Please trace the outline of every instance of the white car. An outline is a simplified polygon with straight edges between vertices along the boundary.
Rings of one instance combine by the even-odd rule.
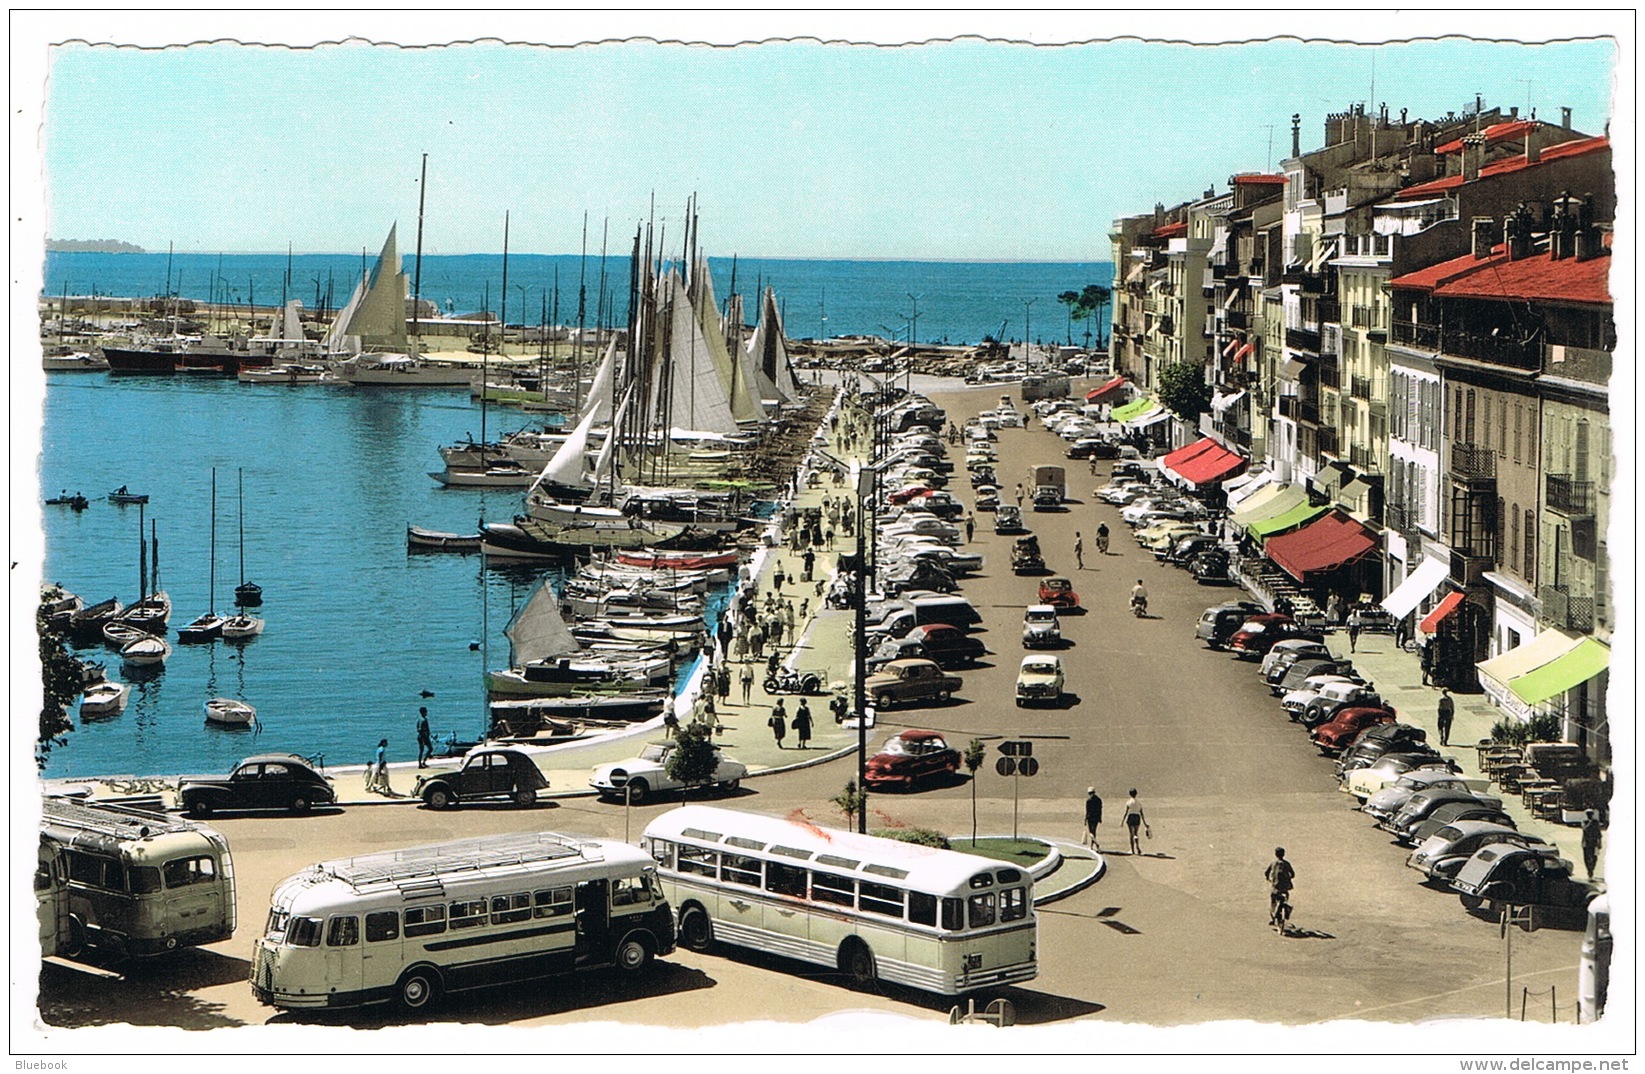
[[[1022,415],[1014,410],[1002,410],[996,411],[995,419],[1001,427],[1010,428],[1021,428],[1024,424]]]
[[[1058,656],[1035,654],[1023,658],[1019,668],[1015,691],[1017,707],[1022,707],[1032,703],[1045,703],[1056,704],[1061,702],[1065,684],[1063,666]]]
[[[678,747],[672,741],[650,743],[644,747],[639,756],[596,767],[589,781],[604,799],[624,799],[631,804],[639,804],[657,792],[683,789],[683,784],[666,773],[669,760]],[[735,790],[748,771],[745,764],[725,756],[716,748],[714,755],[716,764],[709,782],[722,791]]]
[[[1322,696],[1332,696],[1341,691],[1331,687],[1359,687],[1363,685],[1339,674],[1325,674],[1308,677],[1301,686],[1286,693],[1281,700],[1281,708],[1294,719],[1299,718],[1311,702]]]
[[[1062,639],[1057,609],[1050,605],[1041,604],[1028,606],[1023,619],[1022,640],[1023,647],[1028,649],[1061,647]]]

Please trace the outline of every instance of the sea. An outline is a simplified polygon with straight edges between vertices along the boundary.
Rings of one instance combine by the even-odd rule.
[[[328,765],[365,763],[385,736],[392,760],[414,760],[417,708],[427,704],[436,736],[474,739],[485,727],[483,671],[508,665],[505,626],[544,573],[540,567],[482,562],[480,556],[407,552],[406,526],[472,533],[480,521],[507,520],[521,509],[520,489],[444,489],[428,475],[442,468],[438,447],[482,434],[480,409],[465,390],[246,385],[216,378],[115,378],[103,373],[46,373],[39,466],[40,498],[81,491],[92,501],[85,511],[42,505],[43,575],[92,603],[114,596],[129,604],[139,591],[140,541],[158,537],[160,583],[173,599],[172,631],[207,610],[229,613],[240,580],[263,586],[266,631],[250,642],[179,646],[162,669],[143,678],[123,672],[117,654],[100,646],[77,652],[134,687],[121,716],[80,721],[48,755],[48,778],[219,772],[253,752],[323,753]],[[736,283],[751,310],[756,288],[769,284],[786,304],[789,336],[876,334],[919,301],[918,339],[976,342],[986,335],[1020,338],[1024,302],[1029,302],[1033,337],[1050,342],[1081,331],[1065,324],[1057,294],[1110,280],[1107,264],[876,262],[739,260]],[[154,295],[171,291],[198,299],[254,293],[259,306],[278,300],[288,261],[281,255],[51,254],[46,263],[45,294]],[[454,314],[482,310],[501,290],[501,257],[424,257],[423,292]],[[579,257],[509,256],[509,287],[524,287],[529,311],[560,271],[561,323],[575,323]],[[206,727],[201,705],[216,695],[242,698],[259,710],[256,733]],[[293,280],[330,278],[345,301],[359,258],[293,257]],[[558,423],[560,418],[493,406],[485,414],[487,435]],[[106,494],[120,485],[152,497],[146,507],[112,505]],[[626,291],[627,263],[607,260],[608,289]],[[731,264],[710,263],[721,298],[731,290]],[[600,259],[590,258],[587,287],[596,293]]]

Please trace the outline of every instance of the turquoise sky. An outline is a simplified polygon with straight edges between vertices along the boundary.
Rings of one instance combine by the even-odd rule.
[[[1106,258],[1112,218],[1195,197],[1239,171],[1270,169],[1290,152],[1289,115],[1301,112],[1303,150],[1322,145],[1325,115],[1363,101],[1426,119],[1471,107],[1476,96],[1556,121],[1568,105],[1578,129],[1599,134],[1610,120],[1614,46],[1606,40],[1527,46],[1451,39],[1375,47],[1278,41],[1217,47],[1126,41],[1051,47],[965,41],[889,48],[801,42],[718,48],[631,42],[558,49],[494,43],[417,49],[359,43],[300,49],[214,44],[160,50],[65,44],[51,48],[41,136],[49,236],[122,239],[154,250],[227,251],[352,251],[376,247],[397,218],[404,252],[414,243],[420,154],[430,154],[425,250],[438,254],[500,250],[504,210],[512,211],[511,249],[526,252],[577,252],[585,210],[595,247],[605,218],[620,249],[654,198],[673,235],[688,195],[699,195],[702,244],[715,255],[1044,260]],[[1104,32],[1100,15],[1081,15],[1092,35]],[[1409,34],[1424,16],[1412,12],[1396,25]]]

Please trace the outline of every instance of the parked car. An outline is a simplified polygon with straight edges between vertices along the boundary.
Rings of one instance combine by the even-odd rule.
[[[1379,821],[1390,819],[1417,793],[1431,789],[1450,789],[1475,790],[1479,782],[1445,769],[1418,769],[1406,773],[1371,795],[1361,807],[1362,811]]]
[[[1284,663],[1288,665],[1298,659],[1308,658],[1327,659],[1332,658],[1331,650],[1321,641],[1306,638],[1284,640],[1273,645],[1263,658],[1259,665],[1259,678],[1267,681],[1277,664]]]
[[[995,486],[986,484],[974,488],[974,510],[979,511],[995,511],[1000,505],[999,491]]]
[[[991,466],[981,466],[971,471],[970,478],[973,488],[977,489],[984,486],[997,487],[998,481],[995,471]]]
[[[1351,707],[1379,707],[1394,711],[1369,684],[1358,681],[1357,675],[1348,679],[1348,685],[1328,685],[1313,699],[1308,702],[1297,719],[1307,728],[1311,729],[1329,721],[1341,710]]]
[[[1329,721],[1315,728],[1311,735],[1316,746],[1325,756],[1335,756],[1365,728],[1379,724],[1393,722],[1397,719],[1395,712],[1389,708],[1367,706],[1346,708],[1340,711]]]
[[[890,662],[865,679],[865,692],[878,708],[886,708],[896,703],[933,699],[946,702],[963,684],[961,677],[946,672],[930,659],[903,659]]]
[[[1188,564],[1188,569],[1198,584],[1205,585],[1222,585],[1233,584],[1234,580],[1230,574],[1230,558],[1228,553],[1220,548],[1213,548],[1197,554]]]
[[[1207,608],[1201,615],[1195,628],[1195,637],[1213,649],[1222,649],[1235,631],[1254,615],[1263,614],[1266,610],[1262,605],[1249,601],[1241,600],[1227,602]]]
[[[471,750],[457,771],[434,771],[419,776],[412,790],[412,796],[421,798],[429,808],[444,809],[465,801],[488,798],[508,798],[521,807],[534,805],[539,791],[548,787],[549,783],[530,756],[521,750],[504,748]]]
[[[1195,523],[1174,520],[1145,529],[1138,539],[1139,545],[1147,551],[1157,554],[1172,547],[1178,540],[1202,532]]]
[[[1146,481],[1156,472],[1142,463],[1137,457],[1135,449],[1130,449],[1128,455],[1126,447],[1120,447],[1120,461],[1113,466],[1110,473],[1110,479],[1116,481],[1122,478],[1132,478]]]
[[[1379,822],[1378,827],[1395,835],[1399,842],[1408,842],[1419,824],[1428,818],[1435,809],[1442,805],[1455,802],[1480,803],[1501,809],[1502,803],[1501,798],[1476,792],[1466,788],[1444,787],[1418,791],[1407,800],[1394,815],[1385,821]]]
[[[1435,768],[1450,771],[1461,771],[1452,759],[1443,757],[1431,748],[1425,748],[1384,754],[1373,763],[1352,771],[1341,783],[1342,790],[1363,801],[1378,790],[1407,772],[1428,768]]]
[[[918,497],[923,496],[936,490],[926,485],[917,483],[902,487],[887,494],[886,500],[889,505],[903,505]]]
[[[994,530],[996,534],[1018,534],[1026,532],[1021,508],[1014,504],[1006,504],[1002,503],[998,508],[995,515]]]
[[[1041,580],[1038,589],[1039,603],[1053,606],[1065,612],[1080,608],[1079,598],[1070,579],[1063,577],[1051,577]]]
[[[685,784],[668,774],[668,764],[679,746],[673,741],[647,743],[638,756],[595,767],[589,783],[605,799],[625,800],[630,804],[641,804],[657,792],[684,790]],[[721,791],[734,791],[747,773],[747,767],[741,762],[725,756],[718,748],[714,750],[715,767],[708,782]]]
[[[1337,770],[1339,779],[1346,779],[1346,773],[1374,764],[1386,754],[1420,752],[1431,752],[1426,743],[1426,732],[1422,727],[1397,723],[1369,727],[1338,757]]]
[[[1459,869],[1451,884],[1467,910],[1479,909],[1491,914],[1499,913],[1504,904],[1533,908],[1529,927],[1535,927],[1539,921],[1572,928],[1584,921],[1587,903],[1595,894],[1594,890],[1575,879],[1569,862],[1557,857],[1550,860],[1542,849],[1507,843],[1497,843],[1480,848]]]
[[[910,635],[900,638],[883,638],[865,660],[866,671],[870,674],[895,660],[914,659],[925,658],[924,646],[920,640]]]
[[[959,751],[950,746],[941,734],[935,731],[910,729],[893,736],[866,762],[864,778],[870,789],[911,789],[923,781],[952,774],[958,770],[962,759]]]
[[[1216,536],[1208,534],[1196,534],[1180,540],[1162,557],[1174,564],[1186,565],[1203,552],[1218,548],[1219,541]]]
[[[1022,643],[1024,648],[1061,648],[1063,641],[1057,609],[1049,604],[1031,605],[1026,609],[1023,622]]]
[[[1419,844],[1445,826],[1465,821],[1479,821],[1517,829],[1517,821],[1502,809],[1478,802],[1459,801],[1443,805],[1433,811],[1427,819],[1423,821],[1411,835],[1409,842],[1413,846]]]
[[[1265,655],[1276,642],[1298,638],[1323,643],[1323,633],[1298,623],[1288,616],[1273,614],[1266,614],[1254,617],[1243,624],[1229,640],[1228,648],[1239,658],[1252,659]]]
[[[1020,707],[1033,703],[1061,703],[1065,682],[1061,658],[1051,655],[1037,654],[1024,657],[1021,662],[1016,682],[1016,704]]]
[[[1291,654],[1293,658],[1278,660],[1264,677],[1271,692],[1282,698],[1299,689],[1311,678],[1330,676],[1351,681],[1359,680],[1351,662],[1316,656],[1297,656]]]
[[[1096,488],[1093,493],[1095,498],[1112,505],[1126,505],[1147,494],[1149,487],[1146,482],[1134,478],[1125,480],[1115,479],[1110,484]]]
[[[1344,687],[1354,688],[1360,685],[1337,673],[1333,664],[1328,672],[1307,677],[1282,696],[1280,704],[1282,709],[1293,722],[1299,720],[1307,706],[1328,690]]]
[[[1508,843],[1533,848],[1551,858],[1557,858],[1557,849],[1538,837],[1509,827],[1485,821],[1460,821],[1444,826],[1419,843],[1409,856],[1406,865],[1423,873],[1428,880],[1449,881],[1457,875],[1461,868],[1480,848],[1500,843]]]
[[[908,502],[943,519],[953,519],[965,514],[965,505],[950,493],[943,491],[932,491],[916,497]]]
[[[1105,439],[1088,437],[1074,441],[1064,454],[1070,459],[1113,459],[1118,457],[1118,447]]]
[[[918,640],[922,644],[924,657],[944,668],[949,668],[961,665],[973,665],[989,652],[983,640],[956,626],[940,623],[917,626],[905,637]]]
[[[197,776],[184,777],[179,783],[178,792],[183,811],[194,817],[203,817],[215,812],[238,810],[282,809],[301,814],[316,805],[330,805],[336,802],[335,787],[306,759],[296,755],[271,753],[249,757],[241,761],[227,777]]]

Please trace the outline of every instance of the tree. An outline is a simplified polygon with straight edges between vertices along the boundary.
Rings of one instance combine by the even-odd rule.
[[[1200,414],[1208,411],[1211,403],[1211,388],[1206,384],[1202,365],[1191,361],[1181,361],[1166,365],[1161,369],[1159,379],[1159,401],[1182,420],[1195,422]]]
[[[1090,340],[1090,320],[1108,308],[1111,298],[1111,289],[1098,284],[1087,284],[1080,292],[1066,291],[1057,296],[1057,300],[1068,307],[1070,320],[1069,341],[1071,345],[1071,320],[1080,320],[1087,323],[1086,338],[1088,347]],[[1102,345],[1101,321],[1099,317],[1097,336],[1098,347]]]
[[[963,763],[970,776],[973,824],[972,841],[974,846],[977,836],[976,774],[985,759],[987,747],[982,740],[973,738],[968,744],[963,755]]]
[[[1056,299],[1068,308],[1067,321],[1067,343],[1071,346],[1072,340],[1071,326],[1077,310],[1081,309],[1079,293],[1071,290],[1060,293]],[[1081,319],[1085,316],[1082,312]]]
[[[62,736],[73,728],[66,711],[81,691],[84,682],[81,664],[68,651],[62,636],[49,627],[47,618],[43,609],[37,611],[36,622],[42,671],[43,697],[40,711],[36,755],[37,769],[44,771],[51,748],[67,744]]]
[[[864,807],[866,803],[866,796],[859,788],[854,778],[846,784],[841,794],[834,797],[830,800],[845,814],[849,827],[855,827],[855,819],[857,815]]]
[[[670,754],[666,763],[666,771],[669,777],[683,783],[687,788],[708,783],[712,780],[716,765],[714,745],[707,725],[694,721],[681,727],[675,734],[676,747]]]

